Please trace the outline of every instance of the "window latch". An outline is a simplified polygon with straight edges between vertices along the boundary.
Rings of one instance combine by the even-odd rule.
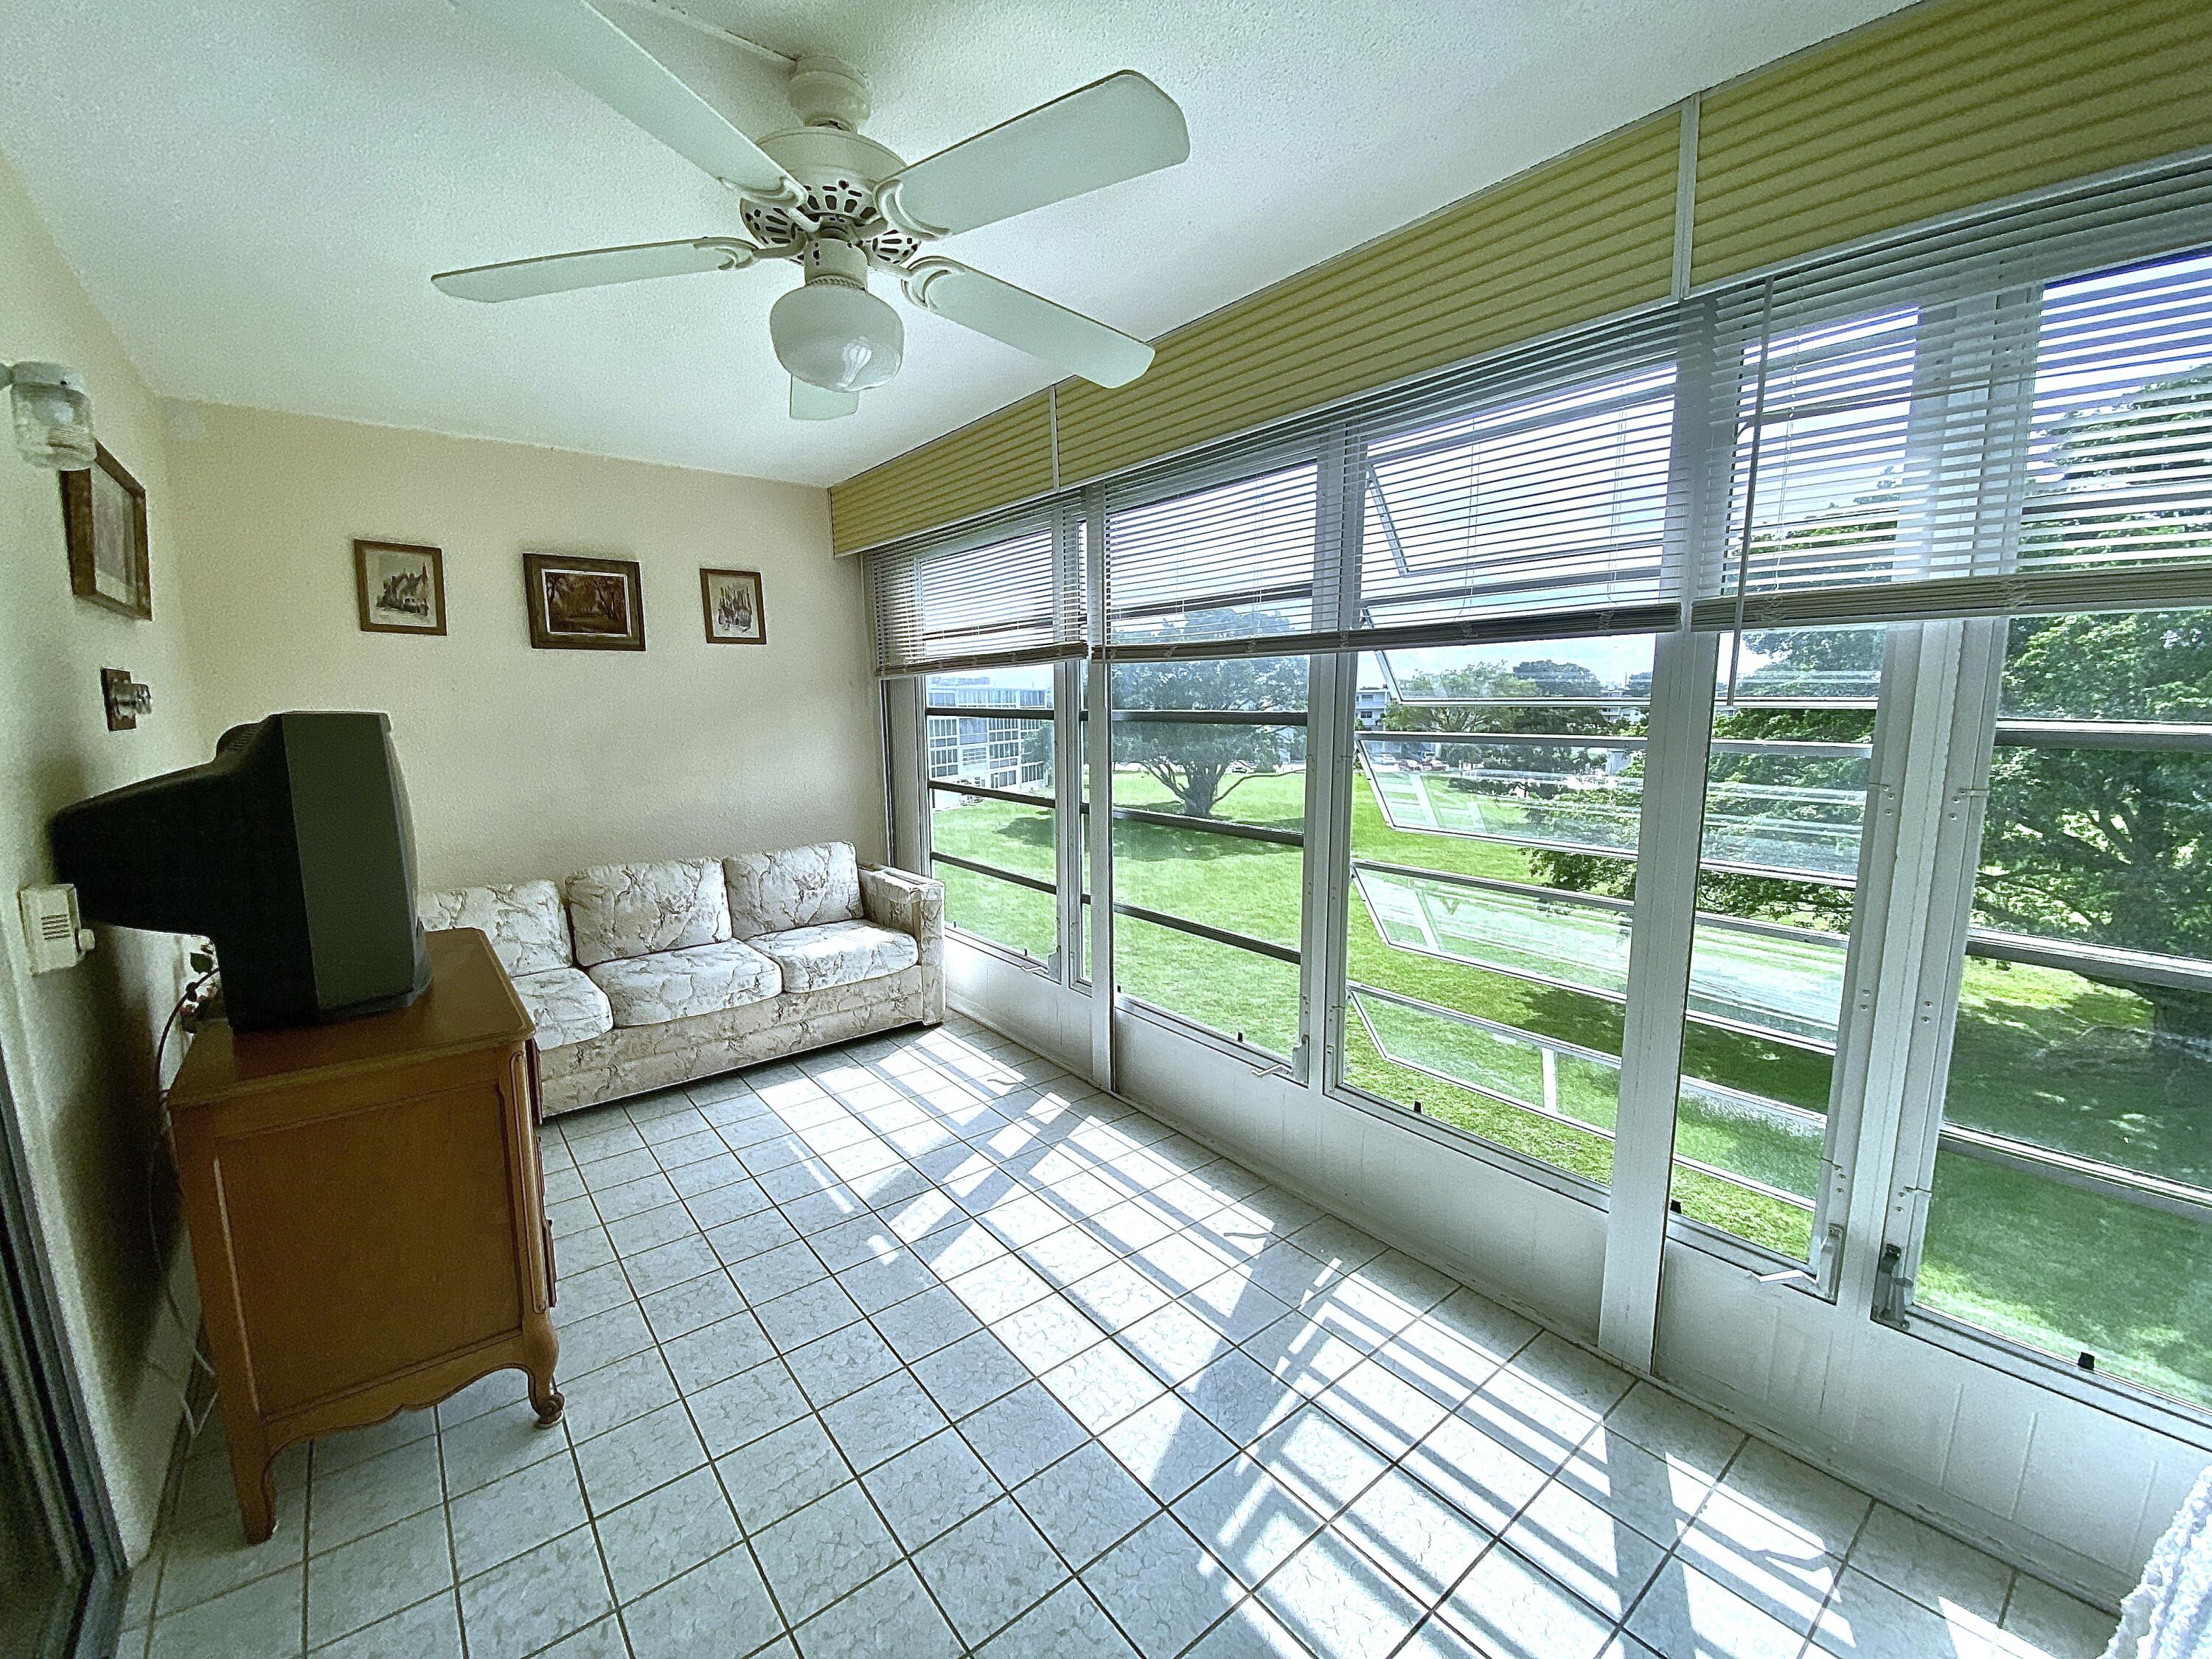
[[[1906,1310],[1910,1304],[1914,1280],[1901,1272],[1903,1252],[1899,1243],[1884,1243],[1878,1260],[1871,1316],[1876,1321],[1901,1330],[1908,1328]]]

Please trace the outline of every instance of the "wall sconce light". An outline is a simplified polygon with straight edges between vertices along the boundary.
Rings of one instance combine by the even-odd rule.
[[[0,386],[11,387],[14,429],[18,453],[31,465],[58,471],[83,470],[94,465],[97,451],[93,428],[89,393],[82,375],[58,363],[26,361],[9,365],[0,362]]]

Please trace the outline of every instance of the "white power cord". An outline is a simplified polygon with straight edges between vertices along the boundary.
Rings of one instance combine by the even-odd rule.
[[[211,1380],[216,1375],[211,1361],[200,1346],[198,1326],[186,1319],[178,1301],[155,1218],[155,1158],[149,1156],[145,1167],[145,1216],[154,1260],[161,1279],[163,1300],[173,1319],[191,1345],[192,1368],[204,1371]],[[200,975],[185,988],[164,1024],[156,1045],[155,1060],[161,1149],[166,1151],[173,1179],[176,1167],[176,1156],[167,1103],[168,1086],[162,1079],[167,1042],[187,1010],[197,1012],[217,973],[213,969]],[[187,1426],[187,1445],[194,1442],[216,1406],[213,1396],[196,1416],[189,1397],[192,1370],[181,1380],[149,1359],[149,1368],[176,1390]]]

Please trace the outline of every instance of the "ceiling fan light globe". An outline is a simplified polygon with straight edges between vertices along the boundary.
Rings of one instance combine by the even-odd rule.
[[[769,324],[774,349],[781,364],[793,377],[830,392],[856,392],[885,383],[897,373],[903,357],[903,326],[894,307],[863,289],[840,283],[815,281],[784,294],[771,309]]]

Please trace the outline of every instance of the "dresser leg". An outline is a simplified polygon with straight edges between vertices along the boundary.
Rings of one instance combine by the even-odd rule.
[[[525,1364],[529,1382],[530,1397],[540,1427],[550,1427],[561,1419],[565,1399],[556,1384],[555,1370],[559,1351],[559,1340],[549,1320],[542,1314],[526,1322]]]
[[[275,1528],[273,1465],[270,1461],[234,1449],[232,1455],[234,1481],[245,1536],[249,1546],[264,1543],[272,1536]]]

